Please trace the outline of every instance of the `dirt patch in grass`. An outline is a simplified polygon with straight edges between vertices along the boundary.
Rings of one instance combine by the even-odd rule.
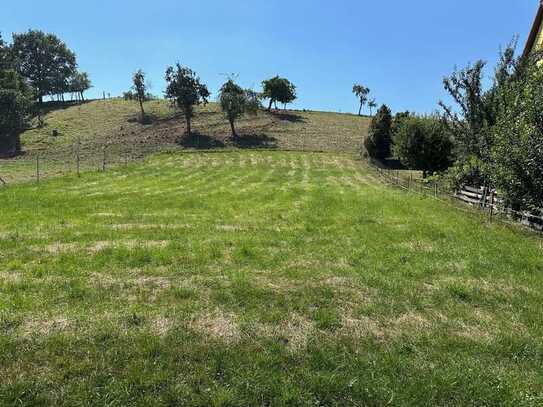
[[[190,323],[191,329],[201,333],[207,338],[208,337],[215,339],[219,339],[228,343],[237,342],[240,338],[240,331],[235,317],[224,313],[220,310],[216,310],[208,314],[201,314]]]
[[[405,242],[400,244],[400,247],[405,248],[411,251],[417,252],[428,253],[432,253],[434,250],[432,243],[419,240],[412,240],[414,241]]]
[[[41,335],[43,336],[52,334],[56,332],[60,332],[68,330],[70,327],[71,323],[68,318],[61,316],[48,319],[31,319],[24,322],[21,327],[22,335],[25,336]]]
[[[164,336],[168,334],[170,330],[174,327],[174,322],[172,319],[161,316],[156,318],[151,321],[151,331],[155,334],[159,336]]]

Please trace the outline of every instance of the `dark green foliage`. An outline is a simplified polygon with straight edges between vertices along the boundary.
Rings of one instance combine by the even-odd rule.
[[[277,102],[285,105],[293,102],[297,98],[296,91],[296,86],[287,79],[276,76],[268,80],[262,81],[263,91],[263,97],[269,99],[269,104],[268,111],[270,111],[273,104]]]
[[[171,100],[176,106],[182,110],[186,120],[187,128],[187,134],[191,135],[191,122],[194,112],[194,106],[207,103],[210,93],[206,85],[200,82],[200,78],[189,68],[177,63],[175,67],[171,66],[167,68],[165,77],[167,85],[165,96]]]
[[[3,39],[1,33],[0,34],[0,70],[2,70],[7,69],[11,67],[10,61],[9,48]]]
[[[408,116],[400,119],[395,130],[394,147],[395,156],[406,166],[410,169],[422,170],[424,178],[429,173],[437,172],[446,170],[452,164],[452,150],[453,146],[448,134],[444,131],[442,121],[436,117],[426,117]]]
[[[527,71],[525,75],[510,85],[501,87],[499,97],[507,103],[502,103],[502,108],[497,117],[497,123],[493,130],[494,145],[492,151],[491,177],[493,184],[503,195],[507,204],[516,209],[524,209],[535,211],[543,209],[543,71],[535,66]]]
[[[81,101],[84,101],[84,92],[92,87],[90,79],[88,73],[84,72],[75,72],[69,81],[68,89],[67,90],[72,93],[75,93]]]
[[[20,141],[20,134],[27,124],[27,119],[31,106],[31,93],[21,77],[13,70],[0,70],[0,155],[12,155],[17,153],[21,150]]]
[[[233,138],[237,136],[235,128],[235,121],[241,116],[246,113],[256,114],[260,106],[260,99],[258,94],[250,90],[245,90],[230,79],[220,88],[219,101],[221,108],[230,124]]]
[[[52,34],[47,34],[41,31],[34,30],[30,30],[25,33],[13,35],[13,43],[11,47],[11,53],[17,70],[24,79],[35,89],[38,99],[42,102],[44,96],[62,93],[67,91],[70,78],[74,75],[76,68],[76,56],[59,38]]]
[[[147,92],[147,87],[145,81],[145,73],[141,69],[134,73],[133,78],[133,85],[132,90],[133,88],[135,98],[138,100],[140,106],[141,114],[141,121],[143,122],[145,119],[145,113],[143,103],[145,100]]]
[[[389,157],[391,152],[391,140],[392,118],[390,109],[384,104],[378,111],[372,120],[368,136],[364,142],[365,149],[370,157],[378,159],[385,159]]]
[[[454,73],[449,77],[444,79],[445,88],[456,104],[456,110],[440,102],[443,112],[443,117],[446,129],[454,143],[457,160],[455,174],[456,178],[455,183],[477,185],[490,185],[490,174],[484,167],[490,163],[491,158],[493,127],[496,123],[498,112],[505,101],[500,96],[500,89],[513,81],[520,76],[525,62],[514,57],[516,44],[512,43],[501,53],[500,60],[496,68],[492,87],[484,89],[484,72],[486,64],[483,60]],[[470,169],[466,174],[460,170],[467,167]]]
[[[358,115],[361,115],[363,107],[366,103],[368,100],[368,96],[370,92],[370,89],[364,86],[359,84],[354,84],[353,87],[352,91],[359,100],[360,103]],[[372,108],[376,107],[375,102],[376,101],[372,101]]]

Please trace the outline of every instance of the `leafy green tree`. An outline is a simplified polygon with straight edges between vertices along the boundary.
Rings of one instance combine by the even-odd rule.
[[[269,99],[268,111],[271,111],[272,104],[278,102],[284,105],[292,103],[297,97],[296,90],[296,86],[287,79],[276,76],[272,78],[262,82],[263,90],[262,96],[267,99]]]
[[[437,117],[402,116],[398,122],[395,130],[394,147],[394,154],[400,161],[404,165],[411,169],[422,170],[424,179],[429,174],[446,170],[452,163],[452,151],[453,145],[449,137],[443,128],[443,122]]]
[[[10,63],[10,51],[8,46],[4,41],[0,32],[0,70],[3,70],[8,69],[12,67]]]
[[[497,115],[497,122],[493,129],[492,165],[490,165],[492,183],[504,198],[506,204],[517,210],[529,210],[543,214],[543,70],[534,65],[527,69],[527,73],[514,82],[500,88],[498,97],[505,101]]]
[[[485,88],[484,81],[486,63],[482,60],[477,62],[453,73],[450,77],[444,79],[444,87],[455,103],[456,107],[448,106],[440,102],[443,111],[442,118],[446,125],[445,129],[454,142],[457,161],[454,173],[458,184],[489,185],[491,181],[488,166],[492,158],[491,154],[493,143],[493,127],[497,121],[497,113],[507,101],[502,98],[500,89],[519,79],[526,66],[526,61],[515,57],[516,44],[513,42],[504,49],[494,73],[494,79],[490,87]],[[468,168],[467,172],[461,171]]]
[[[199,78],[194,71],[177,63],[175,67],[171,66],[167,68],[165,77],[167,84],[165,96],[174,102],[176,106],[182,110],[187,124],[187,134],[191,136],[191,120],[194,114],[194,106],[207,103],[210,93],[206,85],[201,83]]]
[[[78,99],[84,102],[85,100],[84,96],[84,92],[92,87],[91,81],[87,72],[80,72],[76,71],[70,79],[68,88],[70,92],[78,94]]]
[[[358,115],[360,116],[362,113],[363,106],[365,105],[368,100],[368,96],[370,92],[370,89],[364,86],[359,84],[354,84],[356,85],[353,85],[352,91],[359,100],[360,105]]]
[[[134,73],[133,78],[133,87],[134,93],[139,103],[141,112],[141,121],[143,122],[145,119],[145,113],[143,105],[144,101],[146,100],[147,88],[145,81],[145,74],[141,69]]]
[[[26,126],[31,107],[31,93],[24,80],[13,70],[0,70],[0,153],[4,155],[12,155],[21,151],[20,134]]]
[[[250,90],[245,90],[238,85],[231,79],[230,79],[221,87],[219,95],[219,100],[221,108],[229,122],[231,127],[232,137],[237,137],[235,126],[235,121],[243,115],[248,113],[256,115],[260,106],[260,99],[258,94]]]
[[[392,118],[391,111],[386,105],[382,105],[372,120],[368,135],[364,142],[365,149],[370,157],[378,159],[385,159],[389,157],[391,152],[392,136],[391,137]]]
[[[377,106],[376,100],[374,99],[370,99],[368,103],[368,106],[370,110],[370,116],[373,116],[373,108],[374,110]]]
[[[33,30],[29,30],[28,32],[20,34],[14,34],[11,49],[12,56],[18,73],[34,88],[41,105],[44,96],[59,93],[59,83],[65,83],[67,87],[68,80],[74,73],[76,69],[76,56],[59,38],[52,34],[47,34],[41,31]]]

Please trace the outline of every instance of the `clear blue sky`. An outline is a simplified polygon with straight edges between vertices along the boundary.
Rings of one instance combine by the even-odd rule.
[[[398,1],[339,0],[333,1],[309,0],[202,0],[198,1],[172,0],[96,0],[83,2],[63,0],[19,0],[3,2],[0,18],[0,29],[7,40],[12,32],[39,29],[57,34],[77,53],[80,69],[89,72],[94,85],[89,96],[101,96],[103,90],[116,96],[130,87],[131,74],[140,67],[148,74],[153,86],[152,92],[161,95],[164,87],[163,74],[166,66],[178,61],[193,67],[215,94],[227,73],[239,73],[239,82],[246,87],[258,87],[262,79],[278,74],[288,77],[298,86],[299,99],[295,108],[356,112],[356,101],[351,92],[352,83],[359,82],[369,87],[379,103],[388,103],[394,111],[405,110],[431,112],[445,95],[441,79],[457,65],[463,66],[480,58],[494,62],[500,47],[518,33],[522,49],[535,14],[538,0],[457,0],[447,1],[425,0]]]

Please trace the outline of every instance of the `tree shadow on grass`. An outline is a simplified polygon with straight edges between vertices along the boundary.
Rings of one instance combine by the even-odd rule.
[[[240,148],[260,148],[273,149],[277,148],[277,139],[264,134],[247,134],[243,135],[239,135],[232,140],[233,146]]]
[[[293,123],[306,123],[306,120],[300,115],[291,112],[283,111],[284,112],[278,111],[272,111],[271,114],[274,117],[282,121],[285,121]]]
[[[196,132],[192,132],[190,136],[186,134],[180,137],[177,141],[178,144],[186,148],[205,149],[215,149],[224,148],[225,146],[224,142],[215,138]]]

